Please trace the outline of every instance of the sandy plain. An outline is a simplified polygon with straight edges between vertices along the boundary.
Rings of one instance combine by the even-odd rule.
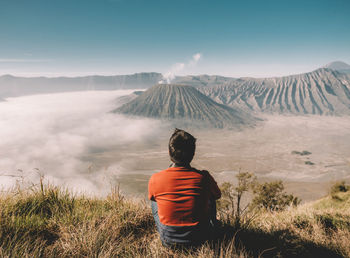
[[[225,130],[189,130],[197,139],[197,152],[192,164],[196,168],[209,170],[220,183],[227,181],[235,182],[235,175],[240,171],[246,171],[255,173],[260,181],[282,180],[285,184],[287,191],[295,194],[305,201],[317,199],[327,194],[330,186],[335,182],[341,180],[349,181],[350,177],[350,117],[329,117],[313,116],[301,117],[276,115],[274,116],[264,116],[264,121],[255,128],[250,128],[239,131]],[[130,146],[129,154],[133,169],[127,173],[122,173],[118,178],[124,188],[135,193],[142,194],[147,188],[147,182],[150,175],[167,167],[170,163],[167,151],[168,136],[172,133],[170,128],[168,132],[164,132],[152,147]],[[300,152],[307,151],[312,154],[306,155],[295,154],[296,151]]]

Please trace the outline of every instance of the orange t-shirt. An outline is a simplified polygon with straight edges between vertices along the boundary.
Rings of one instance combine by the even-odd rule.
[[[159,219],[162,224],[172,226],[192,226],[208,220],[208,204],[209,198],[218,199],[221,197],[221,192],[212,176],[206,171],[199,171],[193,168],[177,167],[171,167],[158,173],[153,174],[149,181],[148,191],[149,189],[149,199],[157,202]]]

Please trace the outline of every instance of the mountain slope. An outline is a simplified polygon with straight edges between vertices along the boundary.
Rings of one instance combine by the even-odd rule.
[[[347,75],[334,70],[321,68],[312,72],[298,75],[287,76],[278,78],[266,78],[262,79],[246,78],[238,79],[225,84],[211,87],[199,88],[203,93],[218,102],[223,104],[241,108],[248,111],[252,111],[272,113],[276,113],[336,115],[350,114],[350,79]]]
[[[161,84],[152,87],[135,99],[130,102],[125,104],[114,111],[114,112],[132,115],[165,119],[198,122],[206,126],[210,126],[218,128],[229,127],[234,127],[244,125],[252,125],[255,123],[256,119],[242,111],[221,105],[204,95],[194,88],[190,86],[167,84]]]

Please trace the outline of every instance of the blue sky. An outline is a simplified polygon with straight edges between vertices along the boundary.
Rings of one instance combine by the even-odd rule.
[[[175,71],[179,74],[217,74],[236,77],[245,76],[277,76],[311,71],[332,61],[341,60],[350,63],[350,0],[344,0],[248,0],[244,1],[174,0],[0,0],[0,74],[11,74],[29,76],[45,75],[50,76],[66,75],[70,76],[92,74],[125,74],[154,71],[165,73],[173,70],[179,62],[185,64],[183,68]],[[190,64],[193,55],[201,53],[198,62]]]

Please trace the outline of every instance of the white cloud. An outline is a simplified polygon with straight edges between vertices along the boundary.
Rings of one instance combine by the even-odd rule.
[[[133,91],[110,91],[108,92],[80,92],[30,96],[14,98],[10,98],[5,102],[0,102],[0,163],[0,186],[7,188],[12,186],[19,180],[23,179],[27,182],[38,182],[39,172],[44,174],[45,178],[56,184],[64,184],[76,190],[102,193],[109,190],[109,177],[127,170],[127,154],[117,151],[133,144],[151,144],[159,135],[159,131],[163,129],[165,125],[156,120],[131,118],[118,114],[108,112],[117,107],[116,97],[130,93]],[[113,154],[112,163],[107,165],[97,158],[106,153]]]
[[[192,58],[194,59],[192,60],[194,63],[195,64],[201,59],[202,55],[201,53],[196,53],[195,56],[194,54]]]

